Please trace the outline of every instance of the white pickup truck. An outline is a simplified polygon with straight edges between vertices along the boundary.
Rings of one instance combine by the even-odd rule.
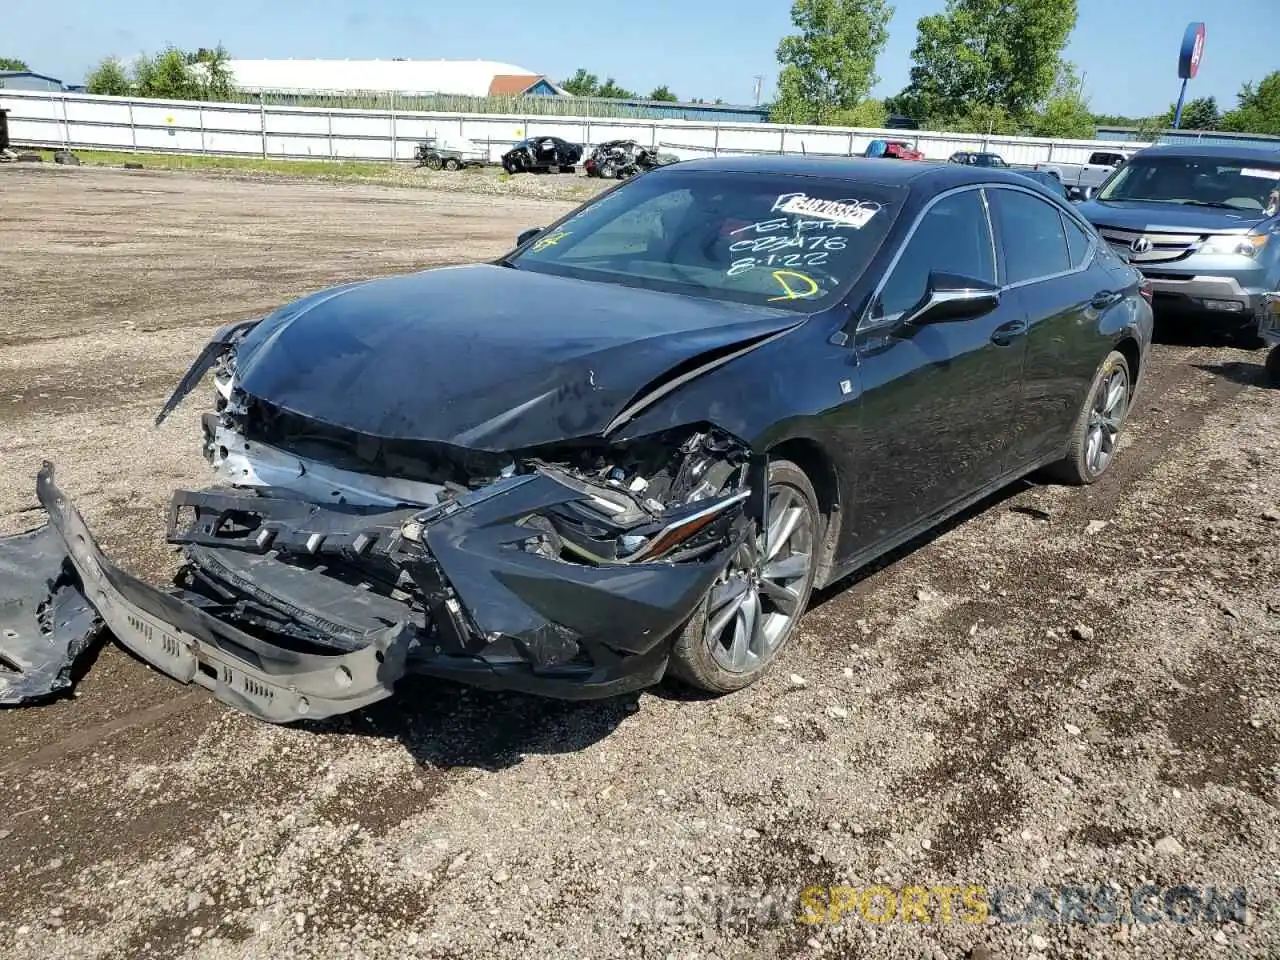
[[[1127,162],[1137,150],[1117,150],[1115,151],[1098,151],[1091,154],[1087,163],[1082,164],[1049,162],[1035,164],[1033,169],[1056,177],[1067,189],[1070,196],[1074,199],[1088,199],[1112,172]]]

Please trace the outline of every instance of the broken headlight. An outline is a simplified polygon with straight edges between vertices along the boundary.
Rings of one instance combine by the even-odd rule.
[[[581,490],[585,496],[548,511],[545,517],[558,538],[559,555],[566,560],[591,563],[623,563],[691,560],[721,548],[748,495],[746,484],[748,454],[744,445],[720,432],[710,429],[676,437],[666,433],[593,455],[587,463],[543,465],[558,472],[560,480]],[[540,541],[537,553],[550,547]]]

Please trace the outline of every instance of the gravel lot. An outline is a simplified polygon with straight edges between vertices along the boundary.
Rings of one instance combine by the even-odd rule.
[[[703,701],[672,685],[620,702],[564,704],[411,680],[396,700],[334,722],[282,729],[256,723],[150,671],[112,645],[103,648],[72,698],[0,714],[0,955],[7,957],[480,957],[579,956],[1118,957],[1275,956],[1280,712],[1280,392],[1261,388],[1261,354],[1195,341],[1158,344],[1117,467],[1094,489],[1017,486],[880,569],[822,594],[768,681],[733,697]],[[176,566],[161,537],[170,490],[208,481],[198,444],[199,393],[159,430],[149,422],[212,329],[330,283],[495,255],[521,230],[567,210],[564,201],[366,186],[0,167],[0,528],[9,533],[35,525],[34,472],[49,457],[110,555],[159,584]],[[797,923],[797,908],[721,914],[693,907],[764,890],[797,896],[804,886],[1010,888],[1113,885],[1122,904],[1142,885],[1247,888],[1248,911],[1240,920],[1101,924],[985,921],[930,900],[928,921],[875,923],[853,908],[838,925]]]

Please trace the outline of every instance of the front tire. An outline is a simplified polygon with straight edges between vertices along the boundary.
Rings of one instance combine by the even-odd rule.
[[[1269,385],[1273,387],[1280,388],[1280,346],[1276,346],[1270,350],[1265,362],[1265,370]]]
[[[1127,417],[1132,393],[1132,380],[1128,362],[1122,353],[1113,350],[1106,357],[1097,372],[1070,435],[1066,457],[1048,467],[1045,472],[1052,479],[1068,485],[1090,485],[1103,475],[1114,459],[1118,446],[1120,432]]]
[[[748,687],[766,673],[788,642],[808,603],[816,570],[816,552],[822,540],[823,521],[812,485],[803,470],[787,460],[770,462],[768,480],[768,556],[762,554],[763,536],[740,549],[695,611],[672,646],[671,674],[693,687],[718,695]]]

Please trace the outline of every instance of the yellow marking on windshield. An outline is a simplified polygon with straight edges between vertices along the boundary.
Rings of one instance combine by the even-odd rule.
[[[570,231],[565,231],[561,230],[535,241],[530,251],[534,253],[539,253],[550,247],[555,245],[570,235]]]
[[[769,298],[768,302],[796,300],[810,297],[820,292],[819,284],[808,275],[790,270],[779,270],[771,272],[772,278],[785,290],[785,295]],[[793,287],[787,278],[792,278],[808,285],[808,289],[800,290]]]

